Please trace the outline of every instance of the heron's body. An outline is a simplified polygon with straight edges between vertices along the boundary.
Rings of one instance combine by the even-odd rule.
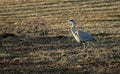
[[[91,35],[86,32],[79,30],[75,30],[75,24],[74,20],[69,20],[69,23],[72,25],[71,30],[72,33],[77,42],[92,42],[97,40],[91,36]]]
[[[86,32],[79,30],[78,29],[75,33],[75,35],[72,33],[75,38],[77,42],[82,42],[80,41],[89,42],[96,41],[96,39],[91,36],[91,35]]]

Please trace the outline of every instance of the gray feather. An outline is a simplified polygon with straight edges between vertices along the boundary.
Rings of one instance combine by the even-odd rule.
[[[81,40],[82,41],[96,41],[96,39],[91,36],[91,35],[86,32],[78,30],[77,32],[76,30],[76,32]]]

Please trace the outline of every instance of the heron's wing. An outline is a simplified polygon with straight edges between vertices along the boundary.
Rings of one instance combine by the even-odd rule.
[[[96,39],[91,36],[91,35],[86,32],[78,30],[79,31],[76,31],[77,36],[79,36],[79,38],[83,41],[96,41]]]

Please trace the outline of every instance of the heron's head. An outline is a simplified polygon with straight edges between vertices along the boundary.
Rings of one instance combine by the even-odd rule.
[[[72,26],[75,25],[75,21],[73,20],[70,20],[68,21]]]

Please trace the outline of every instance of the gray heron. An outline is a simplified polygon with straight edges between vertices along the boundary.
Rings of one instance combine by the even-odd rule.
[[[69,20],[69,22],[72,26],[71,27],[71,32],[73,35],[77,42],[81,42],[84,46],[84,49],[86,49],[89,44],[89,42],[93,42],[97,40],[88,33],[84,31],[80,30],[76,30],[75,27],[76,24],[74,20]]]

